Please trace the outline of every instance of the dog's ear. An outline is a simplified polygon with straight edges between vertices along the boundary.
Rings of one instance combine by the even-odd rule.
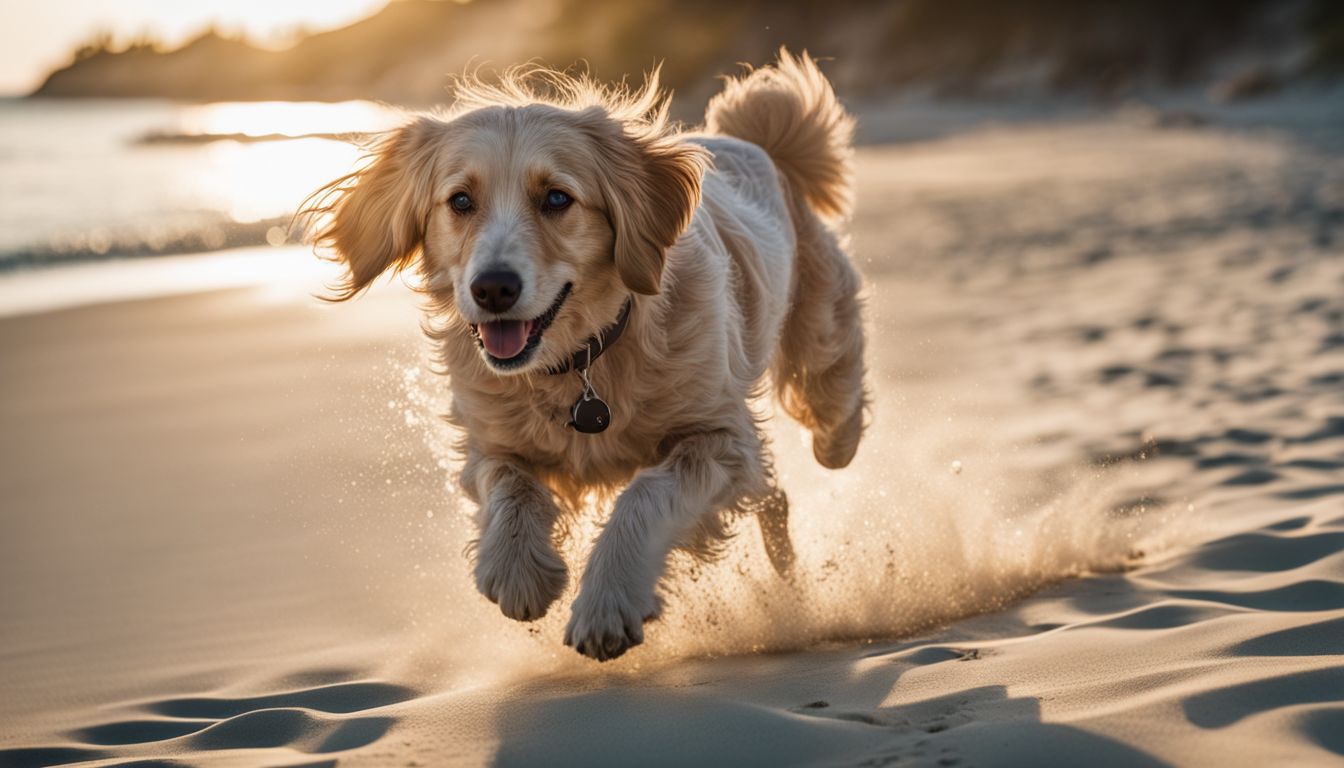
[[[433,204],[434,154],[448,124],[424,116],[382,136],[373,146],[365,166],[328,184],[313,195],[300,213],[314,216],[318,226],[315,242],[334,251],[334,257],[346,267],[346,274],[336,288],[338,301],[348,299],[363,291],[376,278],[390,268],[401,270],[413,262],[422,244],[429,214]]]
[[[605,110],[594,107],[579,114],[582,123],[595,145],[594,161],[599,171],[599,180],[614,235],[614,261],[619,276],[628,289],[637,293],[650,295],[659,293],[666,251],[687,228],[699,203],[703,175],[709,164],[709,154],[703,148],[663,136],[645,135],[609,116]]]

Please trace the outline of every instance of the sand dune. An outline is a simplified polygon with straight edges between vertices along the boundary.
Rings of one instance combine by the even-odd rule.
[[[853,468],[832,474],[813,466],[799,430],[781,420],[772,427],[784,485],[793,498],[801,578],[789,585],[772,575],[750,519],[721,563],[675,562],[666,614],[639,650],[601,667],[560,646],[564,608],[531,626],[509,622],[471,588],[462,551],[470,536],[463,505],[446,482],[453,465],[437,382],[424,368],[413,297],[396,283],[348,306],[322,306],[286,291],[245,289],[72,308],[0,319],[3,530],[0,555],[0,766],[79,762],[212,765],[445,764],[1198,765],[1331,764],[1344,755],[1344,267],[1344,163],[1282,135],[1158,129],[1109,121],[999,129],[863,151],[855,245],[870,285],[876,423]],[[568,556],[580,558],[594,527],[575,523]]]

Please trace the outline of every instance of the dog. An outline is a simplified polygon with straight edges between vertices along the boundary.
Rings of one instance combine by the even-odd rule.
[[[593,545],[565,631],[564,643],[596,661],[612,660],[643,641],[645,624],[660,614],[659,582],[674,548],[707,558],[720,549],[732,514],[756,513],[771,563],[783,574],[791,568],[787,498],[778,488],[754,403],[773,388],[783,409],[811,432],[814,458],[828,469],[849,465],[865,430],[868,407],[860,284],[843,230],[852,206],[853,123],[813,59],[781,49],[777,62],[730,80],[708,105],[703,129],[684,132],[671,124],[655,70],[641,87],[603,86],[590,78],[537,69],[508,71],[495,84],[464,77],[450,112],[422,115],[377,140],[364,166],[317,191],[305,210],[316,220],[314,240],[346,268],[336,299],[355,297],[385,272],[414,268],[428,301],[429,333],[452,388],[449,421],[460,429],[461,489],[476,504],[475,585],[509,618],[528,622],[543,617],[568,586],[567,566],[556,550],[563,515],[582,509],[587,498],[614,499],[614,508]]]

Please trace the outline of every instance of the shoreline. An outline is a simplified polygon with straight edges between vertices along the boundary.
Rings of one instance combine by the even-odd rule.
[[[262,245],[199,253],[127,258],[34,267],[0,274],[0,318],[44,313],[71,308],[244,288],[263,288],[294,296],[317,292],[339,276],[339,270],[315,256],[309,245],[275,246]]]

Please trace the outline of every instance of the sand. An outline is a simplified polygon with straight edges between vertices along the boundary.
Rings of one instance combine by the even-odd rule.
[[[800,577],[790,585],[771,574],[751,519],[718,564],[674,563],[666,614],[641,648],[606,666],[583,660],[560,644],[569,597],[536,625],[510,623],[472,589],[463,549],[471,537],[466,508],[451,488],[451,434],[438,422],[442,385],[425,367],[414,296],[394,281],[354,303],[328,307],[308,297],[321,278],[291,268],[301,253],[275,250],[276,270],[216,291],[42,309],[1,312],[0,499],[0,766],[75,762],[220,765],[1043,765],[1337,764],[1344,752],[1344,234],[1344,165],[1338,157],[1277,134],[1170,128],[1107,120],[998,128],[862,151],[855,238],[871,307],[874,426],[853,467],[834,473],[814,467],[800,430],[781,419],[771,426],[784,484],[793,499]],[[594,527],[575,522],[567,556],[580,559]]]

